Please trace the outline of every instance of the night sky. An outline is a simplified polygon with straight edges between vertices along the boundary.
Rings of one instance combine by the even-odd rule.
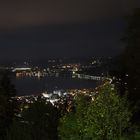
[[[140,0],[26,0],[22,1],[18,0],[5,0],[0,3],[0,60],[16,59],[33,58],[35,59],[55,57],[70,57],[93,56],[113,56],[118,54],[124,49],[123,45],[120,40],[123,35],[123,31],[126,25],[123,17],[132,12],[133,8],[140,8]]]

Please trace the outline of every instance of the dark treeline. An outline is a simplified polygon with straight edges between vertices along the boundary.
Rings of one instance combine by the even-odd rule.
[[[115,81],[119,91],[120,95],[123,95],[127,93],[129,101],[133,110],[134,115],[133,116],[133,121],[140,124],[140,9],[135,9],[133,13],[130,16],[126,17],[126,19],[127,23],[128,23],[124,33],[124,36],[122,37],[122,41],[125,47],[125,51],[117,58],[115,63],[116,67],[117,70],[112,71],[111,74],[115,75],[117,77],[118,81],[117,80]]]
[[[14,115],[16,112],[16,106],[17,106],[15,101],[12,99],[10,98],[13,97],[16,95],[16,91],[14,87],[15,86],[11,84],[10,79],[8,75],[9,75],[9,72],[5,71],[1,70],[3,71],[0,71],[0,139],[4,140],[7,132],[7,131],[12,123],[14,116]]]

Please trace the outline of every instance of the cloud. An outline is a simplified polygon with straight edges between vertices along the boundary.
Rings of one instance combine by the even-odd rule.
[[[24,26],[33,26],[45,24],[69,23],[84,22],[90,22],[98,20],[101,20],[105,18],[111,18],[117,16],[122,16],[124,15],[133,8],[140,7],[140,1],[138,0],[26,0],[22,1],[16,0],[6,0],[0,3],[0,27],[3,28],[10,28]]]

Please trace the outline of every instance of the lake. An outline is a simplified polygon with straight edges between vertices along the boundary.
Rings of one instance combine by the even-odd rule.
[[[62,90],[69,89],[74,89],[91,88],[95,88],[99,83],[99,81],[84,80],[80,79],[65,78],[59,77],[44,77],[40,79],[39,79],[36,77],[24,77],[18,78],[14,77],[12,81],[15,86],[18,95],[25,95],[38,94],[44,92],[46,90],[53,90],[57,89],[59,90],[64,89]]]

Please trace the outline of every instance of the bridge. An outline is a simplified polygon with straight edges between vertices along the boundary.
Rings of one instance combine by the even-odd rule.
[[[88,80],[93,80],[100,81],[105,79],[105,77],[98,76],[94,76],[81,74],[75,73],[75,75],[74,73],[72,77],[75,78],[83,79]]]
[[[11,71],[13,72],[20,71],[27,71],[32,69],[30,68],[15,68]]]

